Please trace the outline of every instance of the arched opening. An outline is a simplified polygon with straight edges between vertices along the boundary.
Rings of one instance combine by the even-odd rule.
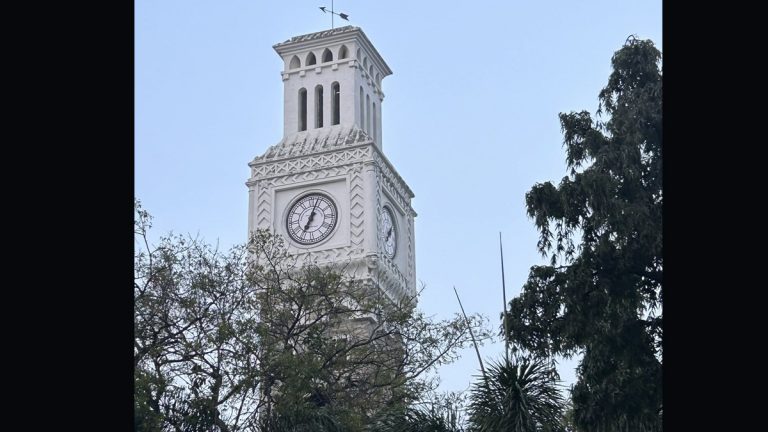
[[[370,96],[366,94],[366,132],[371,133],[371,107]]]
[[[339,50],[338,58],[340,59],[344,59],[348,57],[348,48],[344,45],[342,45]]]
[[[331,89],[332,93],[331,107],[332,113],[332,125],[338,125],[340,122],[340,86],[338,82],[334,82]]]
[[[317,85],[315,88],[315,128],[319,128],[323,127],[323,89],[322,85]]]
[[[361,50],[358,48],[356,52],[356,59],[359,61],[361,58]]]
[[[369,76],[370,76],[372,80],[374,76],[373,67],[371,64],[369,67]]]
[[[331,51],[327,48],[326,48],[323,53],[322,56],[322,63],[334,61],[333,60],[333,56]]]
[[[364,110],[364,95],[362,86],[360,86],[359,91],[359,125],[361,129],[365,129],[364,115],[365,111]]]
[[[364,71],[368,69],[368,62],[367,57],[363,59],[363,69]]]
[[[372,123],[372,127],[373,137],[375,141],[377,138],[377,114],[375,101],[372,106],[372,119],[373,119]]]
[[[381,77],[379,73],[376,74],[376,78],[375,80],[378,86],[381,87]]]
[[[308,66],[311,65],[315,65],[316,63],[316,58],[314,54],[315,53],[310,52],[307,56],[305,64]]]
[[[290,69],[294,69],[299,68],[301,67],[300,60],[298,57],[299,56],[294,55],[291,60],[289,66]]]
[[[299,97],[298,106],[299,110],[298,115],[298,131],[305,131],[307,128],[307,92],[305,88],[301,88],[299,91]]]

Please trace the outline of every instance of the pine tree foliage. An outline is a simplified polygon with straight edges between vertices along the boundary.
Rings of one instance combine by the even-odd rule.
[[[528,212],[540,234],[538,248],[542,255],[551,257],[550,265],[533,267],[520,295],[511,301],[507,312],[510,339],[525,349],[543,356],[584,354],[578,369],[578,380],[572,391],[573,421],[583,431],[655,431],[661,429],[662,303],[662,87],[661,54],[650,40],[639,40],[632,36],[612,58],[613,70],[605,87],[599,94],[598,118],[606,117],[608,121],[595,121],[587,111],[560,114],[569,173],[556,186],[549,182],[534,185],[525,197]]]

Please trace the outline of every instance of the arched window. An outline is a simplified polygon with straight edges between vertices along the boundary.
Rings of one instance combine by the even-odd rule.
[[[369,76],[370,76],[372,80],[374,76],[373,67],[371,64],[369,67]]]
[[[334,61],[333,60],[333,56],[331,51],[327,48],[326,48],[323,53],[322,56],[322,63]]]
[[[379,73],[376,73],[376,78],[375,80],[378,86],[381,87],[381,77]]]
[[[301,68],[300,59],[297,57],[299,56],[294,55],[290,62],[289,67],[291,69]]]
[[[371,133],[371,107],[370,96],[366,94],[366,132]]]
[[[305,88],[301,88],[299,91],[298,110],[299,108],[298,117],[298,131],[305,131],[307,128],[307,92]]]
[[[311,65],[315,65],[316,63],[316,58],[314,54],[315,53],[310,52],[307,56],[305,64],[308,66]]]
[[[332,117],[332,125],[338,125],[340,122],[340,86],[338,82],[334,82],[331,87],[332,97],[331,101]]]
[[[323,89],[322,85],[317,85],[315,88],[315,128],[323,128]]]
[[[359,61],[361,58],[361,50],[358,48],[356,52],[356,59]]]
[[[344,45],[342,45],[339,50],[338,58],[340,59],[344,59],[348,57],[348,48]]]
[[[377,113],[375,101],[372,105],[372,127],[373,137],[375,141],[377,138]]]
[[[364,95],[362,85],[359,89],[359,125],[361,129],[365,129],[364,112],[365,114],[364,107]]]

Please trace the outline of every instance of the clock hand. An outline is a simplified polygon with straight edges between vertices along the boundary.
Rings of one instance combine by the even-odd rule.
[[[392,227],[390,227],[387,233],[386,240],[388,242],[390,237],[392,233]]]
[[[309,218],[304,228],[305,232],[309,227],[315,215],[315,211],[320,200],[318,198],[315,203]]]

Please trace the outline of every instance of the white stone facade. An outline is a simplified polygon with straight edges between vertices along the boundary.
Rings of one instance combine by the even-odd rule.
[[[392,73],[360,28],[348,26],[328,31],[295,37],[274,47],[284,60],[285,68],[282,74],[285,91],[284,138],[250,163],[251,176],[246,184],[249,189],[249,232],[259,228],[268,229],[284,237],[290,251],[301,259],[323,264],[340,264],[350,276],[368,281],[382,288],[393,300],[405,295],[413,296],[416,292],[414,218],[416,214],[410,204],[414,194],[382,153],[381,103],[384,95],[381,90],[381,79]],[[338,220],[330,236],[315,244],[308,246],[293,242],[286,231],[286,213],[293,202],[311,192],[323,193],[334,201],[338,210]],[[382,209],[386,206],[392,211],[398,250],[391,259],[384,251],[384,239],[379,231]],[[323,87],[323,127],[316,127],[315,90],[318,85]],[[330,92],[336,82],[339,89],[338,124],[332,124],[333,104]],[[303,87],[307,91],[306,130],[301,131],[300,91]],[[314,65],[305,64],[312,54],[317,59]]]
[[[285,42],[275,45],[274,48],[284,61],[284,69],[281,73],[284,84],[284,137],[299,132],[299,91],[304,88],[307,93],[307,109],[306,130],[314,129],[317,121],[316,98],[315,88],[321,85],[326,92],[322,102],[323,126],[331,126],[332,98],[330,93],[333,83],[338,83],[340,91],[340,125],[351,127],[355,125],[366,132],[381,149],[382,138],[381,107],[384,95],[381,89],[381,80],[392,72],[365,35],[359,28],[348,26],[332,30],[295,37]],[[327,51],[333,60],[323,61]],[[315,64],[308,64],[308,60],[313,55]]]

